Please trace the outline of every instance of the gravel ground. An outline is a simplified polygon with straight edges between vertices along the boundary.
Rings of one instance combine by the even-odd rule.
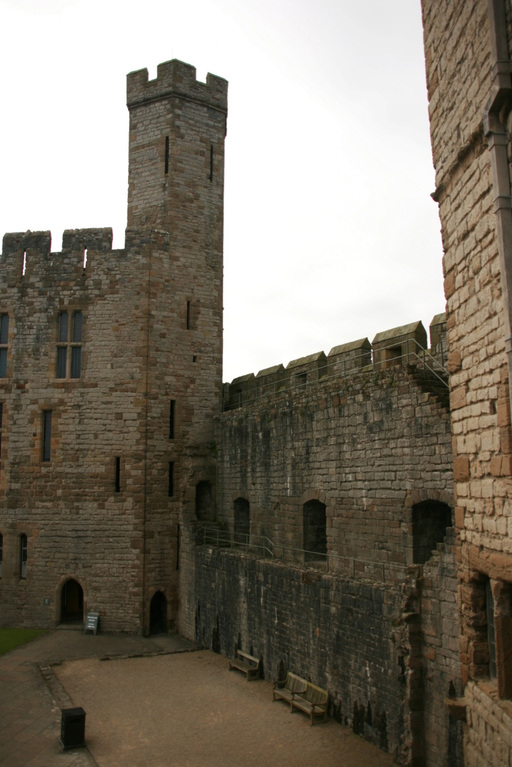
[[[99,767],[279,767],[388,767],[394,763],[391,758],[334,721],[310,726],[308,717],[299,712],[290,713],[288,705],[282,701],[272,702],[272,684],[265,680],[247,682],[243,674],[228,670],[227,660],[207,650],[154,656],[105,660],[95,658],[67,661],[52,668],[73,706],[82,706],[86,712],[86,739],[91,757]]]

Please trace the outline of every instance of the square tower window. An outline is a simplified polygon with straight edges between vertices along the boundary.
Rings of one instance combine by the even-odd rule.
[[[82,338],[82,324],[83,320],[81,311],[68,312],[68,311],[59,312],[58,323],[57,358],[56,373],[56,378],[61,379],[69,378],[74,379],[80,378],[81,374]]]
[[[7,378],[7,363],[8,341],[9,319],[9,315],[3,312],[0,316],[0,378]]]

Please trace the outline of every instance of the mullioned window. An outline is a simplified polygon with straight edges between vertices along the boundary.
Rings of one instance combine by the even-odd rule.
[[[80,378],[81,374],[82,360],[82,327],[83,319],[81,311],[67,312],[69,311],[63,311],[59,313],[58,322],[58,331],[57,352],[56,379],[75,379]]]

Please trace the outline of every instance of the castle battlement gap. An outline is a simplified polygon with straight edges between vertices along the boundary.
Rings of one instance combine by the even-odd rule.
[[[171,97],[179,97],[208,104],[209,107],[227,111],[227,92],[228,84],[226,80],[217,76],[208,73],[206,83],[196,80],[196,68],[188,64],[175,59],[158,65],[156,79],[149,80],[148,72],[146,68],[127,74],[127,106],[132,108],[138,105]]]
[[[446,318],[444,314],[437,314],[430,323],[430,350],[428,346],[427,334],[421,321],[386,330],[377,334],[371,343],[367,337],[333,347],[327,355],[322,351],[290,361],[286,366],[279,364],[260,371],[255,375],[251,373],[236,378],[230,383],[224,383],[224,409],[230,409],[248,404],[270,393],[300,390],[334,378],[343,378],[374,370],[386,370],[397,364],[421,364],[430,369],[433,376],[445,377],[446,349]]]
[[[126,249],[112,249],[112,228],[84,228],[64,230],[62,241],[62,250],[53,252],[51,231],[30,231],[14,233],[6,233],[3,238],[3,247],[0,256],[0,278],[6,287],[15,288],[27,287],[34,279],[34,285],[44,282],[45,286],[58,288],[63,285],[69,286],[74,281],[78,290],[83,286],[83,278],[104,273],[110,277],[115,277],[122,264],[142,251],[149,244],[156,250],[169,248],[169,233],[156,230],[136,231],[126,230]]]

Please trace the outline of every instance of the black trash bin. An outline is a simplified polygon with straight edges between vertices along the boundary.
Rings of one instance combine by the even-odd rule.
[[[83,708],[79,707],[75,708],[61,709],[61,733],[60,742],[63,749],[75,748],[85,746],[85,718],[86,714]]]

